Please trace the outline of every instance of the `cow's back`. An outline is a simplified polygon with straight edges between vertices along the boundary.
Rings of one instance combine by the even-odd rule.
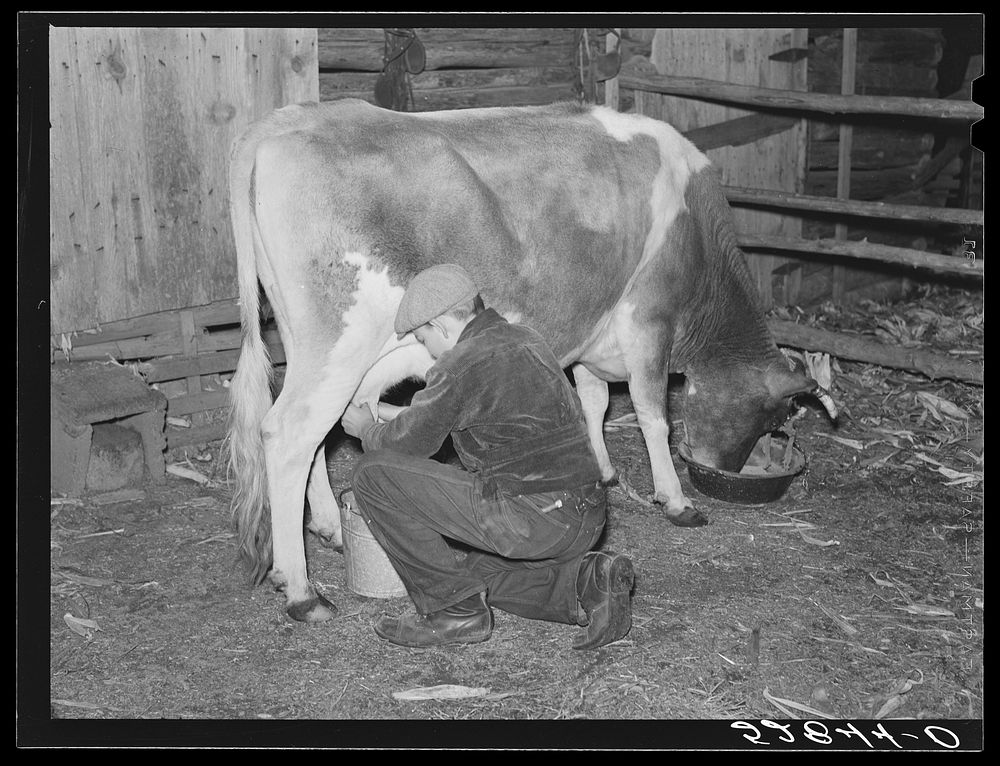
[[[281,108],[257,126],[258,134],[283,145],[284,157],[296,156],[296,165],[275,159],[276,172],[287,175],[291,166],[303,177],[291,183],[311,218],[330,228],[327,247],[362,251],[387,271],[392,284],[405,285],[414,274],[434,263],[459,262],[478,278],[486,302],[541,331],[562,357],[578,346],[601,324],[637,277],[644,260],[661,257],[667,230],[684,207],[684,190],[690,175],[708,161],[670,127],[652,119],[570,104],[415,113],[391,112],[354,100]]]

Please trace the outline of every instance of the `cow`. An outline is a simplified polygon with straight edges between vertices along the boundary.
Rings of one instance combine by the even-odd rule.
[[[612,484],[617,474],[602,435],[611,382],[626,381],[651,464],[655,501],[673,524],[696,527],[707,520],[685,496],[668,448],[667,374],[684,373],[683,418],[689,452],[700,464],[739,471],[758,438],[787,420],[795,397],[812,393],[833,406],[816,382],[790,366],[770,335],[716,172],[705,155],[667,123],[602,107],[572,103],[411,113],[389,111],[354,99],[286,106],[253,123],[233,144],[230,169],[231,215],[237,253],[242,332],[241,356],[230,387],[232,399],[228,443],[238,547],[256,584],[268,579],[285,594],[286,613],[296,621],[319,622],[333,617],[337,607],[317,593],[308,577],[303,527],[305,499],[311,512],[307,528],[333,547],[341,543],[339,508],[327,475],[324,443],[349,403],[374,405],[385,390],[404,379],[421,378],[434,361],[411,333],[399,339],[393,331],[393,318],[410,277],[436,262],[460,263],[474,276],[489,307],[542,333],[574,380],[604,482]],[[259,283],[272,307],[287,363],[282,389],[272,404],[272,366],[261,333]]]

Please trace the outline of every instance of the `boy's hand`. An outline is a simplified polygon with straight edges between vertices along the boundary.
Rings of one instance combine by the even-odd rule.
[[[352,404],[348,404],[347,408],[340,420],[345,432],[349,435],[359,439],[363,439],[365,433],[373,426],[375,422],[368,407],[364,405],[356,406]]]
[[[392,420],[403,411],[406,407],[386,403],[380,401],[378,404],[378,417],[380,421],[386,422]]]

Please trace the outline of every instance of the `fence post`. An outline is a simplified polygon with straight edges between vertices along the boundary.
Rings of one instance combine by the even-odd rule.
[[[839,131],[837,194],[838,199],[850,199],[851,163],[853,128],[850,124],[842,121]],[[854,95],[856,75],[857,28],[843,28],[841,95]],[[838,304],[843,300],[846,283],[846,268],[842,265],[833,265],[831,290],[833,303]],[[837,223],[835,227],[835,238],[842,240],[847,239],[847,224]]]

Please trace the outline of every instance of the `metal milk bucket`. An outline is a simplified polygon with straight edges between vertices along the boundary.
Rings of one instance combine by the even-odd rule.
[[[407,595],[406,589],[381,546],[371,533],[365,520],[360,514],[352,491],[346,491],[340,495],[340,509],[346,577],[346,583],[349,590],[361,596],[377,598],[393,598]]]

